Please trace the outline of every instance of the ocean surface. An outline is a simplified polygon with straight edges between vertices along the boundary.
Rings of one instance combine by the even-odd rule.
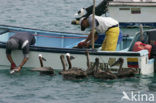
[[[89,77],[85,79],[77,80],[64,80],[60,74],[59,76],[56,70],[56,76],[43,76],[38,73],[30,71],[30,68],[23,68],[21,72],[13,75],[9,75],[9,68],[4,68],[0,67],[0,103],[133,103],[156,103],[154,102],[150,102],[151,96],[155,96],[154,101],[156,101],[156,75],[145,76],[141,76],[137,75],[136,77],[130,78],[111,80],[100,80]],[[0,24],[7,25],[18,26],[32,28],[47,30],[55,31],[85,33],[80,31],[80,27],[78,26],[71,25],[71,22],[74,18],[74,13],[81,8],[89,6],[92,4],[92,0],[0,0]],[[138,28],[133,29],[131,28],[121,28],[122,34],[134,35]],[[122,101],[123,93],[125,93],[130,97],[131,101],[123,99]],[[139,102],[139,100],[143,94],[148,98],[142,98],[145,100]],[[101,0],[97,0],[98,4]],[[1,57],[0,61],[4,59]]]

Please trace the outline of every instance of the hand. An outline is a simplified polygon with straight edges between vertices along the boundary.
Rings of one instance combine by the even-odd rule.
[[[86,46],[87,45],[86,42],[80,42],[77,47],[80,48],[82,48]]]
[[[15,69],[13,69],[17,72],[18,72],[23,68],[19,66]]]
[[[90,43],[86,43],[85,46],[87,49],[90,45]]]
[[[20,71],[22,67],[18,66],[20,67],[13,68],[15,69],[10,70],[10,74],[12,74],[16,72],[19,72]]]

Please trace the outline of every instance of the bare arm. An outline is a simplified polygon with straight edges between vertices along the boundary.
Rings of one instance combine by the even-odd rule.
[[[87,39],[89,40],[85,40],[88,42],[85,42],[88,48],[89,45],[91,45],[92,39],[92,33],[90,31],[90,33]],[[98,38],[98,36],[96,32],[94,35],[94,43]]]
[[[92,37],[91,32],[90,33],[87,38],[84,42],[86,43],[91,40]]]
[[[19,66],[18,66],[16,71],[20,71],[26,62],[27,62],[28,58],[29,57],[24,57],[24,58]]]
[[[6,54],[7,58],[11,65],[10,70],[11,68],[11,70],[16,68],[16,65],[13,60],[11,56],[11,54]]]
[[[81,42],[76,46],[80,48],[86,47],[89,47],[90,43],[91,45],[92,37],[92,32],[90,32],[90,33],[87,38],[86,38],[84,42]],[[95,31],[94,38],[94,43],[98,38],[98,36],[96,32]]]
[[[29,57],[24,57],[24,58],[20,65],[19,66],[19,67],[23,67],[23,65],[27,62],[28,58]]]
[[[23,59],[19,66],[18,66],[16,71],[20,71],[24,65],[27,61],[29,57],[29,45],[26,45],[23,49],[24,58]]]
[[[13,64],[14,62],[11,56],[11,54],[7,54],[7,57],[10,63]]]

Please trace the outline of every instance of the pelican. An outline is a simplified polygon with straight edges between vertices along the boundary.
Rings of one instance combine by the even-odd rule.
[[[89,57],[89,53],[90,52],[86,51],[86,55],[87,65],[86,74],[89,75],[93,75],[94,74],[94,70],[95,64],[94,62],[93,66],[91,66]]]
[[[70,54],[68,54],[70,53],[66,54],[66,58],[69,65],[69,67],[67,71],[66,68],[65,63],[66,65],[64,55],[61,55],[60,57],[63,68],[63,71],[61,72],[62,76],[66,79],[76,79],[83,78],[87,76],[86,72],[84,71],[80,68],[76,67],[72,67],[71,59],[70,58]]]
[[[94,76],[95,78],[104,79],[116,79],[117,78],[116,75],[113,74],[113,73],[105,71],[102,71],[100,67],[99,66],[99,58],[96,58],[95,61]]]
[[[33,71],[37,71],[41,73],[42,74],[53,75],[54,73],[54,69],[50,67],[44,67],[43,63],[43,59],[45,61],[47,60],[41,55],[43,54],[39,54],[38,58],[39,56],[40,66],[42,67],[35,68],[31,70]]]
[[[60,58],[63,68],[64,69],[60,72],[58,73],[61,74],[62,74],[63,71],[66,71],[66,62],[63,54],[62,56],[61,54]],[[76,58],[74,57],[69,55],[71,54],[67,53],[66,52],[66,56],[69,56],[71,60],[74,59]],[[71,68],[70,66],[69,68]],[[71,64],[71,63],[70,62],[70,64]]]
[[[116,62],[111,65],[111,67],[116,65],[119,64],[119,69],[117,75],[118,78],[129,77],[133,77],[135,75],[136,71],[134,68],[122,68],[124,61],[124,59],[123,58],[119,58]]]

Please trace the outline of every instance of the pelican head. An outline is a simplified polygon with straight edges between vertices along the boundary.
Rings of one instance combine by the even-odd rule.
[[[42,60],[46,61],[46,59],[41,55],[43,54],[39,54],[38,57]]]
[[[116,65],[121,64],[119,65],[123,64],[124,60],[123,58],[119,58],[116,62],[111,65],[111,67]]]
[[[66,57],[67,55],[70,59],[71,60],[75,59],[75,57],[70,55],[70,53],[66,53]]]

